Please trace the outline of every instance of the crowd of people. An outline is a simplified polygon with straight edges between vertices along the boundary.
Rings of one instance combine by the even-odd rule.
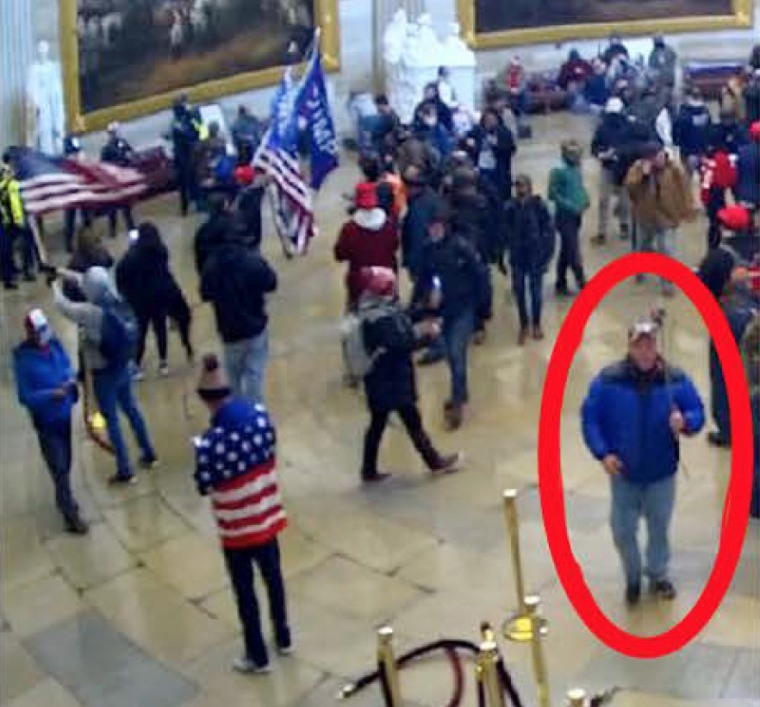
[[[447,362],[451,391],[442,412],[449,431],[464,425],[470,403],[468,353],[471,345],[484,344],[493,307],[492,268],[510,275],[519,324],[517,345],[543,340],[544,280],[556,256],[554,293],[567,298],[587,285],[581,241],[584,218],[593,204],[581,170],[584,147],[578,139],[563,139],[545,197],[536,191],[531,174],[512,174],[518,140],[505,119],[505,111],[525,112],[517,63],[502,90],[488,92],[479,124],[465,128],[453,118],[445,71],[426,89],[412,125],[403,126],[384,96],[377,96],[378,117],[359,162],[362,177],[334,247],[335,260],[347,266],[343,351],[348,383],[364,383],[369,417],[360,464],[361,482],[376,483],[389,477],[379,466],[380,443],[390,416],[396,412],[432,475],[455,472],[463,456],[441,452],[428,435],[417,402],[416,366]],[[292,648],[277,536],[287,523],[276,476],[276,430],[266,408],[266,370],[269,353],[267,297],[278,289],[278,275],[261,253],[261,211],[266,179],[250,166],[257,128],[244,110],[236,124],[237,157],[222,169],[229,152],[217,125],[203,137],[198,113],[183,98],[175,104],[172,131],[182,213],[196,200],[208,214],[195,236],[194,253],[201,297],[213,307],[223,356],[204,356],[197,392],[212,416],[209,430],[196,440],[196,481],[200,494],[210,495],[244,631],[245,654],[234,666],[244,672],[266,672],[269,665],[252,578],[252,562],[258,564],[267,585],[278,651],[286,655]],[[675,257],[679,226],[696,215],[691,174],[699,170],[710,225],[701,277],[720,302],[748,358],[756,425],[757,409],[758,298],[749,285],[751,267],[756,267],[760,200],[760,130],[749,91],[744,113],[724,111],[715,125],[693,86],[678,110],[660,100],[673,101],[674,56],[662,39],[657,37],[645,81],[628,81],[625,45],[616,37],[601,57],[607,94],[589,147],[600,168],[599,229],[592,243],[601,248],[612,236],[612,215],[619,221],[619,235],[640,252],[656,251]],[[657,337],[662,324],[649,316],[630,326],[627,357],[595,378],[583,407],[583,433],[589,449],[612,478],[612,529],[625,571],[627,602],[639,603],[643,573],[658,596],[672,600],[676,591],[668,573],[668,528],[672,513],[679,436],[699,434],[705,422],[701,399],[690,379],[665,359]],[[132,483],[137,479],[121,429],[119,411],[126,416],[140,449],[139,465],[149,470],[159,462],[133,386],[146,375],[142,366],[148,328],[156,334],[160,375],[168,375],[168,319],[176,323],[188,360],[194,360],[190,308],[172,273],[169,252],[155,223],[136,223],[127,207],[122,215],[133,242],[117,264],[85,223],[71,243],[74,253],[52,282],[54,305],[80,329],[80,372],[90,379],[117,463],[113,483]],[[25,319],[25,339],[13,353],[19,399],[29,411],[56,489],[56,502],[69,532],[88,532],[71,490],[71,415],[79,390],[76,371],[41,308],[34,308]],[[1,181],[4,278],[16,261],[6,251],[25,216],[11,172],[5,170]],[[711,354],[712,410],[717,428],[708,439],[719,448],[731,445],[727,397],[719,361]],[[131,149],[113,125],[101,158],[119,164],[127,161]],[[651,529],[645,568],[634,532],[642,515]],[[594,84],[595,68],[581,78],[580,56],[571,55],[567,82]],[[401,267],[411,282],[411,298],[402,303]],[[760,516],[757,468],[752,513]],[[662,282],[663,295],[672,296],[672,285]],[[70,215],[66,228],[75,229],[76,214]],[[108,214],[115,233],[117,212]]]

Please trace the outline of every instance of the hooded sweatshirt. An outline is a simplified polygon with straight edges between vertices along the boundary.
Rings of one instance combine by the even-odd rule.
[[[690,98],[681,106],[674,128],[675,132],[674,136],[676,144],[681,148],[682,155],[688,156],[704,154],[707,150],[712,128],[710,112],[704,101]]]
[[[348,262],[349,268],[346,280],[350,306],[356,305],[362,289],[361,268],[377,266],[397,270],[397,253],[399,246],[399,233],[393,222],[389,221],[384,211],[378,208],[357,210],[350,221],[344,225],[334,248],[335,259],[339,262]]]
[[[64,316],[79,326],[82,345],[82,350],[86,366],[94,372],[105,370],[109,365],[100,352],[101,336],[103,317],[103,307],[109,300],[114,301],[120,300],[107,270],[101,267],[92,267],[76,280],[78,285],[87,298],[86,302],[74,302],[67,298],[59,286],[54,285],[53,291],[55,305]]]

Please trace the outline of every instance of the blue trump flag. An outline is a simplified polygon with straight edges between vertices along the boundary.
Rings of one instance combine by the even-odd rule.
[[[320,188],[331,171],[337,168],[339,164],[336,132],[330,108],[321,57],[319,32],[318,30],[315,39],[312,58],[303,77],[298,97],[298,114],[306,123],[306,134],[311,166],[311,187],[316,190]]]
[[[281,82],[273,98],[271,106],[271,126],[267,136],[269,149],[282,150],[295,155],[297,149],[299,128],[297,105],[300,92],[293,79],[292,69],[288,68],[285,72]]]

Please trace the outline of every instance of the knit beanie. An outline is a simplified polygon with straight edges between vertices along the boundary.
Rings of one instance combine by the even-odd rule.
[[[202,366],[202,370],[197,387],[197,392],[200,398],[207,402],[223,400],[232,394],[232,389],[225,371],[221,365],[218,358],[215,354],[208,354],[203,357]]]

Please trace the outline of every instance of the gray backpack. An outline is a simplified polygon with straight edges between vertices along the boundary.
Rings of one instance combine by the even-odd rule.
[[[385,351],[381,346],[371,353],[367,349],[364,337],[364,323],[377,321],[382,318],[393,314],[393,307],[387,304],[374,302],[367,306],[360,306],[357,311],[347,314],[342,323],[341,330],[343,354],[349,379],[357,382],[370,373],[376,361]]]

